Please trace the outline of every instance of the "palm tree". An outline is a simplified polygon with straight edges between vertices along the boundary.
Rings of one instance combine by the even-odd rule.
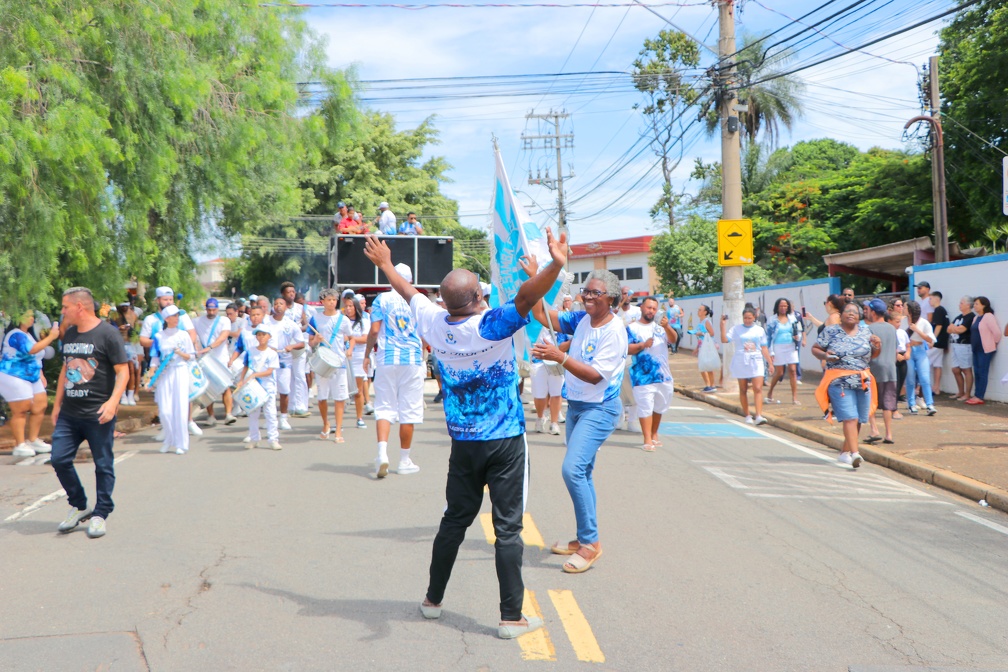
[[[785,74],[784,66],[791,57],[787,50],[768,57],[763,36],[744,34],[743,46],[737,55],[736,77],[738,98],[748,106],[748,111],[739,115],[745,140],[750,144],[755,142],[761,133],[765,136],[770,149],[776,147],[782,126],[790,131],[796,118],[802,115],[801,96],[805,88],[801,80]],[[720,127],[719,111],[724,90],[717,90],[710,98],[706,107],[706,131],[712,136]]]

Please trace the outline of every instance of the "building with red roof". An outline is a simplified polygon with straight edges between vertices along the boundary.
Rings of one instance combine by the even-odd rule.
[[[585,280],[591,271],[597,269],[605,269],[614,273],[620,280],[621,285],[629,287],[634,295],[643,296],[656,293],[659,285],[659,280],[656,272],[650,264],[650,245],[654,236],[646,235],[637,237],[570,245],[569,270],[575,274],[574,287],[579,287]]]

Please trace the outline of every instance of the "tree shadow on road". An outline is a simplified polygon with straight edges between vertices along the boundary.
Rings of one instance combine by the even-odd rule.
[[[276,588],[271,588],[245,583],[237,585],[290,601],[300,606],[297,616],[314,617],[334,617],[356,621],[370,629],[371,633],[360,641],[372,641],[386,639],[392,635],[391,622],[416,623],[426,621],[419,612],[419,599],[415,602],[383,600],[348,599],[322,599]],[[496,635],[496,628],[479,623],[473,619],[447,610],[437,622],[437,626],[448,627],[464,632],[470,632],[492,636]]]

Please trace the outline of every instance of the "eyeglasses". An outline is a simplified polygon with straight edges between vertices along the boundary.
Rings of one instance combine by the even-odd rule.
[[[596,299],[600,297],[606,293],[602,290],[592,289],[586,289],[582,288],[579,293],[582,297]]]

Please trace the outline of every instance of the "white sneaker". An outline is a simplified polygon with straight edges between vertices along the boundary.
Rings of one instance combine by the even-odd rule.
[[[166,436],[165,431],[162,427],[157,433],[154,437],[154,441],[159,442],[164,441],[164,440]]]
[[[356,422],[356,427],[359,429],[366,429],[367,427],[366,423],[362,419],[358,419]]]
[[[255,443],[250,435],[247,435],[247,436],[243,438],[242,442],[247,444],[250,443]]]
[[[162,453],[168,453],[170,450],[171,452],[171,448],[168,444],[164,444],[160,447],[159,452]]]
[[[119,403],[119,405],[126,406],[130,405],[129,402],[128,398],[125,393],[121,396]]]
[[[546,420],[545,416],[544,416],[537,419],[535,429],[536,433],[545,433],[547,430]]]
[[[188,451],[187,450],[180,447],[175,449],[175,453],[178,455],[182,455],[187,453]]]
[[[203,431],[198,427],[194,421],[190,421],[188,425],[188,430],[190,435],[195,436],[203,436]]]
[[[207,419],[206,420],[206,425],[209,427],[215,427],[218,423],[218,422],[215,416],[209,415]]]
[[[558,424],[564,424],[566,418],[565,414],[561,411],[557,420]]]
[[[386,477],[388,472],[389,462],[387,456],[380,456],[375,459],[376,478],[381,479]]]
[[[68,515],[65,520],[58,525],[58,531],[65,533],[70,531],[75,528],[82,522],[88,519],[92,513],[91,509],[80,510],[75,507],[71,507]]]
[[[231,414],[227,414],[225,417],[224,422],[225,425],[231,425],[237,422],[237,417]]]
[[[374,412],[374,408],[372,404],[368,403],[366,403],[364,409],[366,415],[372,415]]]
[[[549,434],[554,435],[560,435],[560,431],[558,423],[555,422],[550,424],[549,430]]]
[[[745,424],[751,425],[755,425],[754,420],[752,416],[751,415],[747,415],[744,420]]]
[[[851,456],[851,466],[855,469],[861,466],[862,462],[862,458],[858,452],[854,452]]]
[[[132,406],[136,406],[137,404],[136,399],[133,397],[127,397],[127,405]]]
[[[755,418],[755,425],[759,426],[757,425],[767,424],[768,421],[761,415],[757,415]]]
[[[251,440],[247,442],[246,441],[245,445],[248,450],[252,450],[256,448],[257,448],[257,441],[251,441]]]
[[[278,441],[274,440],[269,442],[269,445],[272,450],[277,451],[282,450],[282,446]]]
[[[87,531],[87,536],[92,539],[101,537],[106,534],[106,526],[105,519],[99,516],[93,516],[90,521]]]
[[[848,452],[841,452],[837,458],[840,463],[849,465],[853,464],[852,454]]]
[[[400,462],[397,469],[397,473],[401,475],[413,474],[420,471],[420,467],[414,463],[413,463],[411,459],[409,459]]]
[[[281,418],[278,425],[280,430],[291,430],[292,428],[290,424],[286,418]]]
[[[31,445],[25,442],[14,448],[12,452],[12,456],[17,457],[33,457],[36,455],[36,451],[31,446]]]

